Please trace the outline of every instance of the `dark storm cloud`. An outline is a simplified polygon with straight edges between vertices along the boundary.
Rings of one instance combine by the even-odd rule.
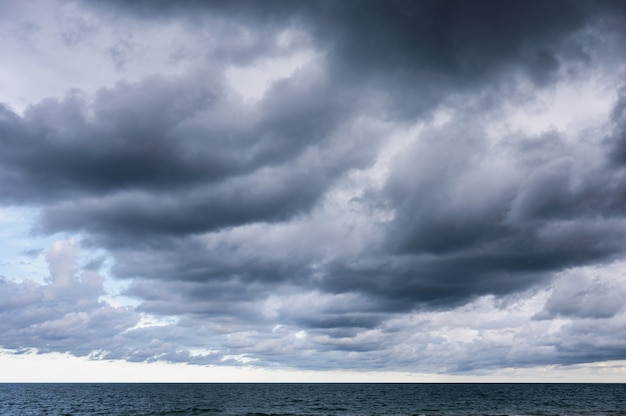
[[[338,146],[328,139],[339,126],[349,124],[350,105],[343,109],[341,93],[332,93],[324,82],[304,71],[293,79],[275,84],[258,110],[248,109],[239,103],[220,103],[224,87],[207,85],[197,79],[171,80],[154,77],[133,85],[123,84],[99,92],[90,104],[78,94],[71,94],[61,101],[48,100],[30,107],[22,118],[3,107],[3,182],[2,197],[9,202],[51,202],[44,212],[41,229],[51,232],[73,229],[84,229],[98,233],[189,234],[252,222],[285,220],[309,209],[332,182],[346,170],[367,165],[376,152],[376,138],[368,138],[368,148],[358,143]],[[235,120],[237,112],[245,118]]]
[[[273,221],[286,220],[302,211],[306,211],[315,201],[326,183],[311,183],[301,172],[290,172],[293,176],[287,177],[279,172],[277,176],[283,180],[273,183],[269,177],[247,177],[243,180],[223,184],[215,189],[193,191],[189,193],[174,193],[168,197],[132,193],[95,201],[73,202],[52,207],[45,212],[42,224],[44,230],[50,232],[66,230],[85,230],[107,234],[116,230],[126,233],[149,234],[155,233],[178,234],[190,234],[259,221]]]
[[[148,17],[187,14],[196,7],[237,22],[253,22],[252,30],[268,26],[279,30],[289,24],[300,25],[314,36],[320,49],[329,52],[328,67],[330,79],[320,85],[308,82],[306,73],[275,86],[255,114],[246,114],[245,110],[223,104],[224,85],[218,80],[212,84],[196,76],[177,81],[153,78],[134,85],[124,84],[100,91],[91,104],[72,94],[60,102],[50,100],[31,106],[22,119],[5,108],[3,112],[4,166],[2,197],[9,201],[60,201],[44,214],[43,230],[85,229],[106,234],[107,229],[145,232],[162,229],[166,233],[194,233],[258,221],[279,221],[308,210],[338,175],[354,166],[365,166],[373,160],[371,156],[311,165],[297,158],[303,151],[327,139],[354,109],[356,81],[362,97],[381,95],[384,86],[383,103],[414,113],[406,103],[415,102],[417,111],[433,107],[447,90],[474,84],[513,67],[530,67],[533,79],[555,71],[559,64],[534,66],[533,55],[550,53],[537,50],[550,46],[587,22],[589,9],[575,2],[521,3],[486,2],[472,5],[460,2],[429,2],[389,4],[347,1],[310,3],[248,2],[166,4],[147,2],[120,5]],[[250,121],[218,120],[216,107],[233,112],[243,111]],[[439,238],[447,242],[469,238],[470,228],[479,233],[481,228],[463,219],[465,234]],[[88,199],[93,192],[106,196],[103,200]],[[422,224],[438,222],[423,215]],[[63,199],[77,196],[86,198],[67,202]],[[170,199],[156,201],[165,192]],[[402,94],[415,95],[408,102]],[[417,81],[419,88],[406,88]]]
[[[626,89],[623,85],[619,91],[619,97],[613,110],[612,115],[613,128],[612,135],[606,139],[609,146],[609,158],[618,166],[622,166],[626,165]]]
[[[21,118],[5,108],[2,127],[6,132],[3,136],[3,164],[13,180],[4,182],[2,197],[11,201],[47,201],[94,193],[105,193],[120,189],[131,189],[157,183],[166,188],[191,181],[196,177],[208,180],[213,176],[220,176],[219,162],[214,164],[206,160],[194,160],[185,145],[170,135],[172,127],[205,107],[211,99],[211,93],[199,85],[179,83],[155,78],[133,86],[121,84],[111,90],[102,90],[91,105],[77,93],[69,94],[61,102],[51,99],[31,106]]]
[[[94,2],[106,11],[122,10],[146,19],[178,19],[183,17],[200,26],[207,24],[201,17],[236,22],[247,29],[260,32],[267,46],[282,29],[295,28],[309,33],[316,48],[327,54],[331,73],[339,90],[353,84],[362,91],[373,88],[386,105],[387,116],[412,118],[429,109],[449,93],[473,87],[476,83],[497,81],[503,74],[524,73],[534,82],[541,84],[548,82],[565,61],[588,61],[587,44],[572,41],[571,35],[592,21],[610,16],[615,5],[608,2],[590,3],[562,0],[548,2],[534,1],[509,1],[505,3],[493,0],[476,2],[450,1],[345,1],[269,1],[201,2],[192,1],[175,3],[152,1],[106,3]],[[255,40],[254,47],[247,49],[248,59],[253,61],[269,51],[267,47]],[[238,56],[233,49],[229,53],[217,55],[221,59]]]
[[[491,156],[483,128],[470,120],[496,104],[479,102],[466,116],[423,139],[397,162],[385,189],[395,214],[383,252],[362,254],[370,259],[336,259],[324,269],[323,289],[333,292],[361,291],[392,310],[409,310],[418,305],[455,306],[481,295],[514,293],[546,280],[556,270],[610,259],[621,252],[622,230],[608,220],[584,221],[591,215],[609,216],[618,205],[609,202],[620,197],[614,173],[608,170],[587,173],[582,183],[574,186],[576,169],[562,140],[548,133],[525,142],[552,143],[553,158],[532,161],[537,146],[531,144],[520,156],[530,162],[508,178],[498,178],[500,167],[488,166]],[[258,21],[253,18],[258,3],[225,4],[215,8],[218,15],[243,17],[266,27],[296,22],[312,32],[318,46],[329,53],[328,68],[336,93],[350,98],[351,84],[358,82],[363,96],[383,94],[385,108],[395,113],[399,105],[406,116],[435,105],[446,92],[481,89],[483,79],[494,83],[516,70],[526,74],[533,82],[546,82],[562,62],[585,58],[584,43],[577,44],[567,37],[589,22],[602,10],[574,2],[528,4],[491,2],[476,4],[445,2],[400,3],[393,7],[377,2],[334,2],[311,5],[295,4],[278,10],[268,3]],[[289,167],[271,176],[279,183],[285,177],[290,185],[277,187],[285,194],[274,194],[259,184],[257,171],[253,180],[245,175],[208,189],[193,189],[185,199],[188,205],[152,199],[143,195],[125,195],[98,202],[96,207],[72,203],[72,207],[60,205],[49,210],[43,224],[51,223],[50,231],[90,225],[92,230],[106,234],[107,227],[189,233],[263,220],[282,221],[311,206],[327,186],[324,177],[308,175],[300,182]],[[221,261],[199,254],[193,279],[222,280],[240,279],[268,281],[309,281],[311,270],[307,267],[280,267],[264,259],[221,268]],[[283,127],[268,146],[278,146],[280,155],[294,156],[290,149],[308,137],[309,126],[324,126],[329,119],[331,128],[317,133],[325,138],[337,124],[325,110],[318,118],[315,106],[294,117],[291,100],[281,94],[279,85],[266,100]],[[174,261],[171,274],[155,272],[152,276],[167,275],[188,279],[183,262]],[[260,189],[240,198],[239,180],[242,188]],[[312,191],[309,199],[302,193],[303,184]],[[304,203],[292,210],[289,203]],[[406,88],[416,82],[419,88]],[[207,288],[206,293],[221,293]]]
[[[500,107],[520,105],[535,89],[548,88],[555,79],[594,67],[594,50],[589,45],[610,30],[613,2],[549,1],[388,1],[85,2],[86,7],[131,19],[176,19],[192,30],[215,30],[225,44],[208,46],[197,67],[175,77],[155,76],[102,88],[91,97],[78,91],[32,104],[22,115],[0,106],[0,201],[42,208],[38,232],[83,232],[85,244],[107,249],[115,261],[112,273],[131,282],[127,294],[142,301],[136,312],[182,317],[169,336],[156,337],[159,328],[130,328],[138,316],[97,302],[95,293],[62,292],[78,298],[91,294],[83,309],[95,315],[119,314],[120,323],[106,329],[123,334],[109,356],[141,361],[161,357],[174,361],[216,362],[217,356],[196,357],[176,350],[176,339],[190,336],[184,325],[203,327],[205,336],[233,332],[227,341],[215,341],[234,352],[318,367],[351,366],[348,353],[370,354],[371,366],[401,365],[406,358],[384,358],[396,340],[384,326],[401,313],[456,308],[486,295],[509,296],[549,283],[557,272],[585,265],[603,264],[623,256],[626,233],[624,217],[624,99],[617,100],[605,152],[598,161],[575,148],[582,139],[554,130],[532,135],[517,133],[495,138],[488,130]],[[287,77],[273,83],[258,102],[246,103],[229,87],[224,70],[230,65],[250,64],[298,48],[281,46],[278,38],[288,30],[305,32],[297,45],[311,47],[317,57]],[[392,161],[381,187],[359,183],[357,196],[337,187],[353,173],[373,167],[392,128],[384,133],[357,128],[365,119],[391,123],[399,130],[423,120],[425,127]],[[602,285],[590,289],[589,296],[566,286],[556,288],[538,318],[619,318],[621,310]],[[53,296],[42,315],[61,305],[59,322],[37,318],[23,324],[34,330],[15,330],[19,322],[10,321],[4,329],[13,347],[46,345],[44,338],[63,336],[69,341],[91,328],[79,313]],[[38,304],[55,285],[44,288],[6,282],[6,303]],[[364,211],[377,212],[362,229],[350,222],[350,211],[331,216],[333,198],[357,201]],[[504,365],[484,352],[506,349],[477,343],[483,361],[462,357],[448,368]],[[134,46],[121,44],[109,51],[122,67]],[[440,107],[450,109],[448,122],[432,123],[433,113]],[[341,238],[353,233],[364,241],[356,248],[343,246]],[[297,355],[309,347],[317,350],[315,366]],[[85,348],[99,349],[100,339],[84,342]],[[540,339],[556,348],[570,348],[551,339]],[[351,229],[343,234],[319,229],[325,227]],[[435,336],[414,341],[444,344]],[[294,342],[293,350],[280,346],[287,337]],[[576,307],[566,305],[565,298],[577,298]],[[56,339],[54,348],[61,351],[66,344]],[[145,348],[124,346],[149,342]],[[285,228],[304,223],[294,232]],[[545,363],[559,361],[548,354]]]
[[[441,126],[421,133],[421,139],[396,158],[384,190],[396,214],[386,228],[386,238],[382,245],[355,258],[339,258],[329,264],[321,285],[330,292],[357,291],[377,299],[391,311],[408,310],[417,306],[436,307],[454,307],[486,294],[504,295],[515,293],[549,280],[555,272],[575,267],[608,262],[622,256],[625,239],[622,173],[607,159],[594,166],[574,154],[567,138],[555,138],[553,133],[544,134],[539,138],[514,138],[521,146],[507,144],[494,146],[475,120],[474,110]],[[552,142],[540,160],[535,158],[536,149],[523,144],[536,141]],[[487,113],[490,107],[481,107],[480,112]]]
[[[590,17],[605,9],[576,1],[531,2],[517,1],[508,2],[486,1],[469,3],[461,1],[430,1],[410,2],[399,0],[390,2],[370,1],[270,1],[200,2],[192,1],[172,3],[155,1],[117,2],[117,6],[146,18],[193,17],[192,9],[264,28],[299,25],[312,32],[317,41],[331,50],[334,59],[359,71],[356,75],[396,71],[395,75],[431,73],[437,77],[449,76],[474,79],[498,70],[509,61],[523,60],[533,76],[540,78],[557,65],[554,48],[559,38],[584,25]],[[93,2],[110,11],[112,2]]]

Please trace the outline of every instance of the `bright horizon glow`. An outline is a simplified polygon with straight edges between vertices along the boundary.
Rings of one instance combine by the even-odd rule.
[[[0,383],[43,383],[66,382],[91,383],[126,383],[130,382],[143,383],[237,383],[241,382],[264,383],[458,383],[624,383],[626,375],[626,361],[614,361],[596,364],[565,366],[545,366],[513,369],[509,368],[490,371],[475,375],[426,374],[419,373],[384,371],[323,371],[284,369],[269,369],[251,366],[205,366],[162,362],[136,363],[117,360],[95,360],[58,353],[38,354],[30,352],[16,355],[4,350],[0,350]]]

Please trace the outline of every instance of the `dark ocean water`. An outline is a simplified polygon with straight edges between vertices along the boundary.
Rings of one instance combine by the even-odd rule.
[[[415,416],[422,415],[626,415],[626,384],[277,384],[262,384],[0,384],[0,416],[29,415],[200,415],[221,416],[308,415],[312,416],[393,415]]]

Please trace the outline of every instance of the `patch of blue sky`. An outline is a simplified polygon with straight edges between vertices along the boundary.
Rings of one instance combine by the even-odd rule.
[[[36,282],[43,283],[49,275],[48,265],[45,260],[45,251],[55,241],[71,237],[65,233],[50,235],[39,235],[32,230],[39,212],[36,208],[14,207],[0,207],[0,239],[2,243],[0,247],[0,275],[13,281],[31,280]]]
[[[34,229],[39,213],[38,208],[28,207],[0,207],[0,272],[0,276],[15,282],[20,282],[28,280],[41,284],[47,284],[50,276],[49,264],[46,260],[46,252],[56,241],[72,239],[80,243],[81,235],[62,232],[49,235],[37,233]],[[106,251],[98,248],[81,247],[81,253],[76,265],[76,272],[98,262],[98,273],[104,277],[103,285],[105,294],[99,299],[114,306],[135,306],[140,302],[123,295],[130,283],[113,277],[111,271],[113,261]]]

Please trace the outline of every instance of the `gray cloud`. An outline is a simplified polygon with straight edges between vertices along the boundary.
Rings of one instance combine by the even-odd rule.
[[[105,294],[103,287],[103,278],[97,271],[77,270],[78,245],[69,241],[62,241],[55,244],[46,254],[46,259],[49,265],[51,275],[46,283],[40,284],[31,281],[15,282],[2,278],[1,282],[2,290],[0,305],[2,344],[3,348],[36,348],[41,352],[68,352],[82,356],[110,345],[110,341],[119,334],[137,323],[138,315],[128,308],[114,307],[98,300],[100,296]]]
[[[179,362],[216,363],[230,355],[308,368],[402,368],[409,362],[436,371],[469,371],[500,366],[580,362],[619,357],[620,344],[603,335],[593,343],[578,334],[587,319],[607,319],[621,331],[620,283],[554,278],[565,271],[620,260],[624,254],[624,100],[618,96],[606,125],[574,134],[551,126],[536,134],[498,126],[509,107],[522,109],[563,82],[576,83],[621,54],[610,46],[593,47],[598,38],[624,36],[610,25],[624,16],[619,3],[563,1],[538,2],[356,1],[307,2],[78,2],[77,6],[102,14],[100,25],[115,26],[118,17],[150,27],[173,20],[208,44],[188,68],[173,75],[155,67],[155,75],[103,85],[94,95],[74,89],[61,98],[34,102],[21,114],[4,105],[0,109],[0,203],[36,207],[40,214],[33,230],[42,234],[81,233],[84,246],[104,249],[113,261],[112,273],[129,284],[125,293],[140,302],[135,310],[113,307],[97,299],[104,293],[97,260],[81,276],[51,260],[52,280],[44,285],[3,281],[5,313],[11,308],[24,312],[2,322],[6,348],[28,347],[86,355],[113,339],[107,357],[144,361],[161,359]],[[437,318],[490,298],[532,297],[552,284],[554,288],[541,308],[499,328],[497,343],[483,323],[451,324],[452,332],[475,325],[474,343],[437,332]],[[227,79],[228,68],[288,55],[306,47],[316,56],[289,75],[272,82],[259,100],[250,103],[236,93]],[[160,326],[135,327],[141,313],[174,318],[176,322]],[[568,318],[572,324],[561,329],[564,339],[540,334],[550,320]],[[122,69],[134,47],[121,45],[110,53]],[[534,358],[512,344],[528,332],[528,351],[550,349]],[[69,47],[79,44],[83,25],[65,39]],[[404,319],[417,314],[434,314],[417,325]],[[213,353],[194,354],[192,346],[215,346]],[[405,341],[406,333],[418,329],[426,331]],[[415,359],[429,347],[427,358]]]
[[[68,95],[62,102],[50,100],[30,107],[22,118],[5,108],[4,127],[6,179],[2,196],[9,201],[60,201],[44,211],[42,226],[45,231],[86,228],[98,232],[117,229],[125,232],[189,234],[252,222],[284,220],[308,210],[338,176],[349,169],[367,166],[375,155],[377,138],[368,138],[368,147],[360,146],[358,139],[348,143],[335,143],[329,139],[340,126],[350,124],[351,107],[341,108],[341,95],[321,92],[329,86],[310,77],[315,74],[303,72],[294,79],[276,84],[258,110],[250,110],[227,102],[220,108],[213,88],[196,83],[194,79],[175,81],[152,77],[136,85],[121,84],[110,90],[101,90],[90,104],[77,94]],[[247,120],[237,124],[232,118],[235,112],[247,113]]]
[[[607,141],[610,147],[609,154],[609,159],[619,166],[623,166],[626,162],[626,136],[625,131],[626,125],[625,121],[626,117],[626,100],[623,87],[619,90],[620,93],[612,113],[613,131]]]
[[[571,276],[567,279],[561,279],[557,281],[550,297],[544,306],[544,310],[536,315],[536,319],[548,319],[556,316],[586,318],[611,318],[623,309],[624,289],[614,281],[604,281],[598,277],[592,278],[584,276]]]

